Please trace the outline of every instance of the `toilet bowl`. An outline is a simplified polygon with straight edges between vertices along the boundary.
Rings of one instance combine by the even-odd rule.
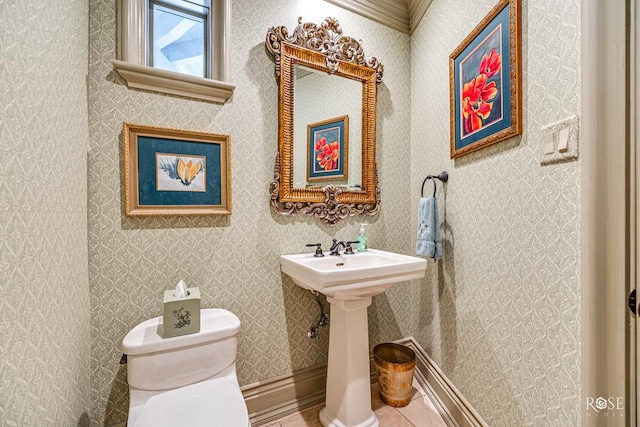
[[[238,317],[224,309],[202,309],[200,333],[162,339],[162,316],[147,320],[133,328],[123,339],[122,350],[127,356],[127,369],[130,397],[129,414],[127,427],[166,427],[179,425],[193,427],[246,427],[250,425],[247,409],[236,376],[237,335],[240,325]]]

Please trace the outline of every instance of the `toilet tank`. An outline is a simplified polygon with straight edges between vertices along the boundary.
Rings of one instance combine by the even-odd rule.
[[[199,333],[164,339],[162,337],[162,316],[142,322],[131,330],[123,339],[122,350],[127,356],[129,386],[137,389],[154,391],[174,389],[208,379],[222,373],[228,373],[227,369],[235,363],[237,347],[237,335],[241,321],[231,312],[221,309],[202,309],[201,314],[201,328]]]

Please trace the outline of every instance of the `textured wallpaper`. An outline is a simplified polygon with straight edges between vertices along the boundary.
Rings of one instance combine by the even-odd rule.
[[[89,409],[90,373],[89,289],[87,266],[87,157],[88,137],[86,88],[88,4],[78,0],[0,1],[0,144],[2,163],[0,167],[0,317],[0,426],[82,426],[82,415]]]
[[[112,425],[126,420],[128,400],[125,367],[119,364],[121,338],[138,322],[161,313],[162,292],[181,279],[203,291],[203,307],[226,307],[242,320],[238,359],[239,380],[244,385],[326,362],[327,330],[323,328],[320,341],[306,339],[306,329],[317,319],[315,300],[279,272],[278,255],[302,251],[306,242],[355,238],[361,218],[352,218],[331,229],[311,217],[280,218],[269,210],[268,182],[272,179],[277,137],[277,88],[271,60],[264,48],[266,29],[277,24],[294,28],[298,16],[318,24],[325,16],[337,16],[346,34],[364,40],[365,54],[378,57],[385,65],[384,83],[378,87],[378,173],[382,196],[381,215],[367,219],[372,247],[412,254],[420,186],[425,175],[448,169],[451,179],[439,193],[445,252],[444,261],[429,264],[425,280],[402,284],[375,298],[369,313],[370,344],[414,335],[490,425],[578,425],[580,386],[580,162],[540,166],[541,127],[580,112],[579,2],[557,0],[523,1],[523,135],[453,161],[449,159],[449,104],[448,55],[496,2],[492,1],[434,0],[411,40],[405,35],[320,1],[236,0],[232,3],[232,79],[238,89],[225,106],[129,89],[109,64],[115,58],[117,1],[67,1],[44,2],[0,2],[0,88],[3,123],[0,132],[3,166],[0,170],[1,243],[0,326],[0,426],[75,426],[90,406],[94,425]],[[232,156],[233,216],[203,217],[130,219],[123,215],[121,131],[122,121],[230,134]],[[85,78],[89,53],[88,99]]]
[[[279,0],[237,0],[232,2],[231,75],[237,89],[227,104],[220,105],[149,92],[128,89],[111,65],[116,46],[116,0],[106,1],[91,0],[89,18],[89,116],[90,129],[89,176],[89,273],[91,293],[91,352],[93,400],[92,420],[103,426],[125,421],[128,409],[125,365],[119,365],[121,339],[137,323],[162,313],[162,294],[182,278],[191,286],[199,286],[203,294],[202,307],[224,307],[238,315],[242,323],[239,339],[238,370],[240,384],[244,385],[326,362],[328,338],[325,327],[319,341],[306,339],[306,332],[318,315],[314,298],[280,273],[278,255],[308,250],[303,244],[320,241],[328,245],[334,236],[341,240],[355,238],[361,218],[353,217],[330,229],[315,218],[300,216],[285,218],[272,213],[269,207],[269,188],[277,146],[277,87],[273,63],[263,44],[270,26],[285,25],[292,31],[300,15],[307,21],[318,23],[327,16],[336,16],[346,34],[364,40],[365,55],[378,57],[385,65],[384,81],[378,91],[378,159],[382,204],[381,214],[368,220],[372,246],[410,253],[411,234],[409,201],[410,175],[410,42],[409,37],[323,2]],[[130,218],[123,216],[121,130],[123,121],[229,134],[231,138],[233,213],[230,217]],[[370,311],[372,345],[384,339],[397,339],[412,333],[411,291],[392,291],[376,299]]]
[[[421,300],[415,337],[491,426],[562,426],[579,425],[580,403],[580,162],[572,162],[541,167],[541,127],[580,113],[580,1],[557,0],[522,1],[523,95],[523,135],[452,161],[449,155],[449,85],[448,56],[494,5],[496,1],[434,0],[412,38],[411,98],[412,108],[411,176],[412,206],[416,206],[422,180],[426,174],[448,170],[451,180],[438,194],[444,231],[444,261],[429,265],[417,298]],[[412,223],[417,217],[417,209],[412,209]]]

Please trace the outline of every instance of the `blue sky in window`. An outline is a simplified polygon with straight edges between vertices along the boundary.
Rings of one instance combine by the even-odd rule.
[[[153,58],[155,67],[177,72],[204,77],[205,73],[204,58],[204,21],[195,17],[189,17],[166,8],[154,6],[154,47]]]

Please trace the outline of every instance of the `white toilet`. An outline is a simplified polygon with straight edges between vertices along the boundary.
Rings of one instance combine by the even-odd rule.
[[[237,380],[236,368],[237,335],[241,321],[231,312],[221,309],[202,309],[201,314],[201,324],[199,333],[164,339],[159,334],[163,317],[157,317],[143,322],[132,329],[123,339],[122,348],[127,357],[130,403],[127,427],[172,427],[176,426],[195,427],[250,427],[248,412]]]

